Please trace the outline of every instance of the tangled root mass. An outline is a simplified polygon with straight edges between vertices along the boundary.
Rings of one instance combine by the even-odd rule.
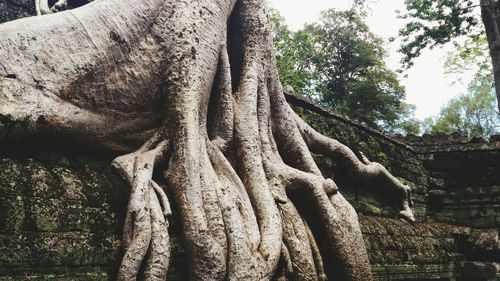
[[[78,35],[78,30],[84,30],[80,44],[93,43],[84,51],[101,50],[84,58],[90,60],[85,66],[98,74],[83,76],[66,86],[50,91],[72,106],[60,109],[52,104],[49,121],[68,120],[55,125],[73,134],[78,128],[85,137],[120,123],[119,129],[100,134],[98,139],[104,146],[116,148],[132,126],[145,126],[140,112],[156,112],[159,117],[148,123],[148,128],[130,138],[143,143],[140,147],[115,159],[112,164],[131,187],[123,235],[124,254],[118,273],[118,280],[166,280],[170,254],[168,219],[170,212],[170,200],[174,201],[179,215],[190,264],[190,280],[372,280],[369,261],[355,211],[340,193],[334,181],[323,176],[310,153],[321,154],[334,159],[346,167],[352,177],[378,182],[397,197],[402,216],[412,221],[410,190],[379,164],[358,157],[347,147],[318,133],[297,116],[286,102],[276,70],[267,12],[262,0],[200,0],[196,1],[152,0],[137,2],[126,0],[100,0],[77,10],[45,16],[63,20],[78,20],[72,33]],[[11,107],[0,107],[0,113],[5,114],[12,108],[44,114],[43,102],[31,103],[44,87],[36,86],[25,100],[12,98],[15,82],[0,79],[0,97],[12,103]],[[170,198],[153,179],[154,169],[160,169],[167,183]],[[146,96],[155,101],[134,107],[134,116],[126,106],[134,105]],[[122,95],[100,100],[98,93],[114,94],[113,90]],[[64,49],[68,52],[82,48],[68,41]],[[103,27],[89,28],[91,22],[103,22]],[[133,115],[125,126],[118,119]],[[51,72],[58,73],[58,64],[53,64]],[[98,111],[91,106],[99,103],[103,104]],[[116,9],[123,13],[113,18]],[[71,111],[76,105],[79,116]],[[83,93],[75,98],[74,91]]]

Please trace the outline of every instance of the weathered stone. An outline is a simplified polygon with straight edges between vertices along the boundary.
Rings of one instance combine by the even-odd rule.
[[[0,23],[11,21],[18,18],[27,17],[35,14],[34,0],[0,0]]]
[[[70,277],[76,280],[95,280],[106,279],[107,274],[113,270],[119,248],[120,227],[125,206],[128,188],[117,175],[106,172],[107,181],[98,180],[98,177],[86,177],[89,168],[84,166],[79,168],[66,168],[32,159],[24,160],[3,157],[1,161],[0,178],[2,196],[0,198],[0,259],[0,276],[34,275],[41,274],[38,278],[45,279],[54,273],[54,280],[63,280]],[[101,191],[93,199],[100,197],[98,201],[89,199],[83,194],[88,186],[93,186]],[[121,185],[123,194],[110,194],[117,189],[116,185]],[[76,175],[85,176],[85,185]],[[93,174],[103,174],[103,172],[93,169]],[[82,275],[76,274],[81,271]]]
[[[499,272],[500,274],[499,268],[499,264],[493,263],[477,262],[469,261],[465,261],[460,263],[460,273],[463,278],[467,280],[467,279],[480,278],[485,278],[482,280],[498,280],[497,277],[500,277]]]

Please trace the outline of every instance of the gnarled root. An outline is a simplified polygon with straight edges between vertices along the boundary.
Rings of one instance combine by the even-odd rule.
[[[46,14],[51,14],[52,12],[48,4],[48,0],[35,0],[35,11],[37,16],[43,15]]]
[[[354,177],[360,178],[366,181],[379,181],[390,193],[398,195],[400,211],[400,216],[409,221],[414,222],[415,218],[411,209],[413,205],[411,198],[411,188],[400,181],[391,174],[379,163],[369,161],[366,157],[362,156],[360,161],[351,149],[337,141],[323,136],[312,128],[299,117],[295,114],[295,119],[298,127],[305,141],[312,152],[319,153],[340,161]]]
[[[158,133],[136,152],[116,158],[112,164],[122,176],[131,185],[131,190],[124,228],[122,241],[125,251],[118,273],[118,280],[136,280],[141,266],[146,261],[146,266],[143,276],[144,280],[165,280],[169,263],[170,251],[167,216],[171,214],[169,201],[165,193],[159,185],[152,180],[153,170],[155,164],[164,159],[167,152],[168,145],[166,141],[159,142]]]
[[[35,0],[35,11],[37,16],[48,14],[55,13],[67,10],[68,8],[68,0],[59,0],[52,5],[52,7],[49,7],[49,5],[48,0]],[[89,2],[92,2],[94,0],[88,0],[86,1],[82,1],[85,3],[80,3],[79,5],[85,4]]]
[[[168,235],[160,207],[166,210],[168,201],[157,185],[151,180],[153,166],[171,151],[168,167],[164,175],[171,189],[182,223],[185,245],[190,258],[190,280],[269,280],[273,278],[307,280],[325,280],[332,277],[351,281],[372,280],[368,257],[355,211],[338,191],[332,179],[325,179],[314,161],[310,151],[318,152],[340,160],[356,177],[384,182],[394,192],[400,195],[402,214],[409,220],[413,219],[410,207],[409,190],[380,165],[363,158],[361,162],[347,147],[320,135],[298,118],[285,101],[282,88],[277,78],[264,9],[260,1],[242,0],[236,2],[236,7],[230,21],[237,29],[217,43],[215,48],[197,49],[186,44],[179,46],[178,54],[188,53],[197,55],[173,57],[170,73],[182,73],[182,79],[175,75],[167,77],[167,93],[163,126],[169,135],[157,133],[138,151],[115,159],[114,165],[129,182],[132,189],[124,233],[125,256],[120,269],[119,280],[133,280],[150,249],[144,277],[153,280],[164,278],[168,264]],[[275,271],[279,264],[285,265],[281,276]],[[200,42],[199,37],[191,42]]]
[[[67,0],[59,0],[49,9],[54,13],[66,10],[68,8],[68,4]]]

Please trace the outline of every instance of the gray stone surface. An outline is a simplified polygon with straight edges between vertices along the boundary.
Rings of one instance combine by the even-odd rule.
[[[0,23],[11,21],[18,18],[26,17],[31,16],[35,14],[34,1],[36,0],[0,0]]]

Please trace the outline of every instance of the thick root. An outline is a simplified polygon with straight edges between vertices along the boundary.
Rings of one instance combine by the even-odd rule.
[[[328,280],[324,267],[323,259],[321,256],[321,254],[315,238],[309,226],[305,221],[304,218],[303,220],[305,224],[306,230],[311,247],[311,248],[313,255],[314,262],[316,266],[316,270],[318,278],[318,281],[326,281]]]
[[[35,0],[35,11],[37,16],[43,15],[46,14],[51,14],[52,12],[48,4],[48,0]]]
[[[127,211],[123,233],[123,242],[125,253],[120,266],[117,280],[136,280],[139,274],[139,270],[145,261],[146,268],[143,274],[144,280],[165,280],[168,269],[170,250],[168,231],[168,224],[164,216],[171,214],[168,198],[162,189],[152,179],[154,165],[163,158],[167,150],[167,141],[158,143],[154,140],[147,143],[136,152],[116,158],[112,164],[132,188]],[[144,261],[148,252],[150,256]],[[154,145],[154,149],[149,150]]]
[[[166,209],[163,210],[158,199],[162,196],[157,194],[157,189],[154,188],[155,192],[150,192],[151,234],[151,239],[149,251],[149,257],[146,263],[147,265],[144,274],[144,280],[159,281],[165,281],[168,269],[170,254],[170,247],[168,231],[168,223],[165,218]],[[152,186],[157,184],[152,182]],[[160,187],[161,192],[163,192]]]
[[[399,200],[400,216],[409,221],[414,222],[415,218],[411,209],[413,205],[411,198],[411,188],[402,183],[385,169],[381,164],[374,162],[370,162],[366,157],[362,156],[361,162],[351,149],[337,141],[324,136],[313,129],[295,114],[295,119],[298,127],[304,139],[311,151],[328,156],[339,161],[350,171],[352,176],[373,182],[378,181],[390,192],[397,195]]]
[[[287,263],[287,275],[289,279],[294,280],[315,281],[320,280],[316,268],[316,263],[306,227],[299,213],[291,201],[284,204],[279,205],[283,222],[283,236],[284,246],[283,254]]]

